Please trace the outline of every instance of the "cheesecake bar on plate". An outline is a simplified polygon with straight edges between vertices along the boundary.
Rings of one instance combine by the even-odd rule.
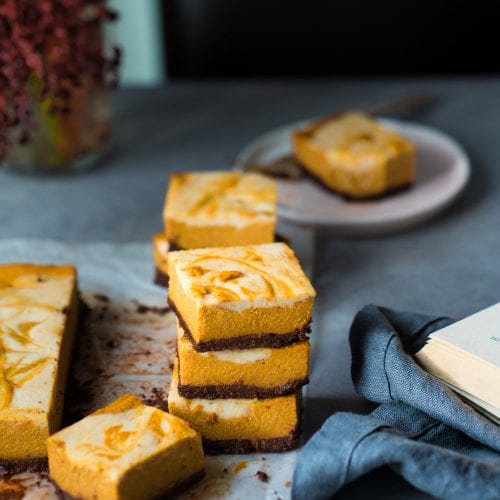
[[[172,249],[188,249],[208,247],[269,243],[274,241],[277,192],[276,183],[271,179],[260,174],[236,172],[216,172],[201,172],[179,173],[171,176],[163,213],[166,237]]]
[[[169,412],[186,420],[190,425],[201,433],[205,451],[212,454],[225,453],[276,452],[285,451],[296,447],[299,439],[300,429],[301,395],[300,390],[289,395],[266,399],[249,398],[227,399],[190,399],[182,397],[179,393],[178,363],[176,359],[173,370],[173,374],[168,399]]]
[[[308,382],[310,345],[307,339],[279,348],[268,347],[247,349],[229,349],[218,351],[199,352],[194,347],[179,323],[177,327],[178,338],[177,349],[179,364],[179,375],[178,391],[181,396],[188,398],[214,399],[221,398],[270,398],[293,393]]]
[[[79,302],[76,269],[70,266],[56,266],[25,264],[0,264],[0,464],[7,466],[24,464],[32,468],[42,463],[47,456],[46,441],[50,434],[59,429],[62,415],[64,393],[78,317]]]
[[[182,328],[196,350],[201,351],[263,347],[282,347],[306,339],[309,332],[315,292],[309,280],[304,273],[292,250],[284,242],[258,245],[190,250],[171,253],[168,260],[169,288],[169,302],[176,313]]]
[[[157,498],[161,495],[168,495],[200,479],[204,473],[204,459],[200,435],[181,419],[156,408],[145,405],[134,395],[125,395],[112,403],[53,435],[47,441],[50,475],[63,491],[77,498],[101,500],[139,500]]]
[[[292,139],[295,156],[308,172],[326,187],[347,197],[360,199],[378,197],[413,184],[415,177],[416,150],[414,144],[396,132],[384,126],[366,114],[358,112],[346,112],[314,123],[293,133]]]

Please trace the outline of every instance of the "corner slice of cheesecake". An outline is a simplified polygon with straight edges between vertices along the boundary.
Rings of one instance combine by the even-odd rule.
[[[302,129],[295,130],[292,135],[292,139],[295,156],[307,171],[329,189],[351,198],[366,198],[377,197],[410,185],[415,181],[416,148],[414,144],[395,131],[384,126],[368,115],[360,112],[351,111],[318,121]]]
[[[237,172],[215,171],[213,172],[190,172],[173,174],[170,178],[163,214],[166,236],[169,242],[179,249],[269,243],[275,240],[277,190],[275,181],[261,174]]]
[[[284,243],[203,249],[173,252],[168,258],[169,290],[169,300],[178,317],[182,327],[196,349],[200,351],[234,348],[281,347],[307,338],[315,294],[314,290],[291,249]]]
[[[181,396],[188,398],[215,399],[240,398],[271,398],[294,393],[308,382],[309,360],[310,345],[308,339],[279,348],[230,349],[218,351],[198,352],[194,347],[178,322],[177,329],[178,338],[177,349],[179,364],[179,378],[178,391]]]
[[[180,396],[178,389],[179,382],[178,373],[178,359],[174,364],[172,380],[168,397],[169,412],[186,420],[190,425],[202,434],[204,450],[210,454],[217,454],[221,453],[236,454],[256,452],[280,452],[292,449],[297,446],[300,434],[301,398],[301,390],[289,395],[267,399],[190,399]]]
[[[60,428],[67,377],[78,319],[79,301],[76,271],[74,267],[27,264],[0,264],[0,463],[8,468],[12,463],[27,462],[33,468],[47,460],[46,439]]]
[[[153,257],[155,271],[154,282],[159,285],[164,287],[168,287],[168,273],[167,266],[168,254],[170,249],[170,245],[166,236],[165,233],[157,233],[152,237]]]
[[[77,498],[99,500],[144,500],[168,494],[201,478],[204,473],[204,457],[199,434],[180,418],[144,404],[134,395],[124,395],[110,404],[50,437],[47,442],[50,476],[63,491]]]

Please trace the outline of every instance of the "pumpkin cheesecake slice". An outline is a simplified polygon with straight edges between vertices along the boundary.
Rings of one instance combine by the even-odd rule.
[[[304,128],[294,131],[292,138],[295,155],[299,161],[308,172],[326,187],[347,197],[360,199],[365,198],[379,197],[388,193],[408,186],[415,181],[416,148],[414,144],[396,132],[382,125],[365,113],[351,111],[318,121]]]
[[[179,378],[178,391],[180,395],[186,398],[216,399],[225,398],[270,398],[293,393],[308,382],[308,371],[310,346],[308,339],[279,348],[228,349],[219,351],[198,352],[193,346],[179,322],[177,328],[178,339],[177,348],[179,364]]]
[[[112,403],[50,437],[47,442],[50,476],[62,490],[76,498],[100,500],[138,500],[154,498],[168,494],[201,478],[204,473],[204,459],[200,436],[184,421],[159,409],[144,405],[141,400],[132,395],[124,395]]]
[[[185,249],[266,243],[274,241],[276,221],[276,210],[277,190],[275,181],[260,174],[238,172],[215,171],[211,172],[190,172],[173,174],[170,178],[163,214],[166,237],[172,249]]]
[[[155,269],[154,283],[164,287],[168,286],[168,277],[167,262],[170,245],[165,233],[158,233],[153,236],[152,242],[153,250],[153,258]]]
[[[242,349],[257,347],[282,347],[307,338],[315,294],[314,290],[291,249],[284,243],[267,244],[190,250],[171,253],[168,258],[169,300],[178,317],[182,328],[197,350],[201,351],[237,348]]]
[[[190,425],[201,433],[205,451],[212,454],[223,453],[277,452],[289,450],[297,446],[300,432],[300,421],[301,401],[300,390],[295,393],[289,395],[268,399],[192,399],[182,397],[179,393],[178,360],[175,361],[168,399],[169,412],[186,420]]]
[[[46,439],[60,427],[66,382],[78,317],[79,302],[76,271],[74,267],[27,264],[0,264],[0,463],[7,467],[26,462],[32,467],[42,463],[47,456]]]

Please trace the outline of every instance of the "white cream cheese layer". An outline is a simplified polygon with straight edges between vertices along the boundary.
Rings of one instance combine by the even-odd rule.
[[[249,417],[252,413],[252,406],[259,400],[255,399],[217,399],[213,400],[199,399],[188,399],[179,395],[178,390],[178,374],[175,366],[173,372],[173,377],[168,398],[169,404],[175,405],[179,408],[184,408],[192,412],[202,412],[211,415],[217,415],[217,418],[226,420]]]
[[[271,357],[272,351],[270,348],[254,348],[256,349],[229,350],[215,351],[200,353],[201,356],[205,357],[214,358],[220,361],[241,364],[253,363],[267,359]]]

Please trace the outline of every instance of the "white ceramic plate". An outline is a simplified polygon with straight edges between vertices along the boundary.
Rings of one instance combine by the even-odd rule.
[[[382,123],[400,133],[417,145],[417,175],[415,184],[410,188],[381,199],[369,201],[350,201],[331,193],[309,178],[294,180],[278,179],[278,214],[283,220],[304,226],[326,229],[338,235],[374,235],[404,229],[422,222],[441,211],[456,199],[466,186],[470,175],[470,162],[464,150],[454,139],[435,129],[418,124],[381,118]],[[308,122],[299,122],[271,131],[257,138],[241,151],[237,159],[237,164],[252,163],[269,163],[281,157],[292,154],[290,135],[294,128],[303,126]]]

